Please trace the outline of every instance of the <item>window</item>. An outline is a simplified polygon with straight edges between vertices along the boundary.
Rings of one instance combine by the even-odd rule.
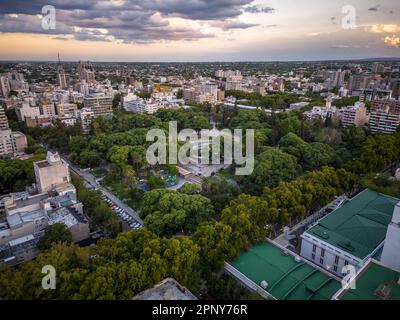
[[[314,259],[315,261],[315,254],[313,253],[311,257],[313,261]]]
[[[65,182],[69,180],[68,179],[67,177],[63,177],[63,181]]]
[[[321,249],[321,257],[324,257],[325,251],[325,249]]]
[[[344,264],[345,266],[349,265],[349,261],[345,260]]]
[[[324,263],[324,259],[322,257],[320,260],[320,264],[323,264]]]
[[[336,265],[335,265],[333,269],[335,273],[336,271],[337,273],[338,267]]]
[[[316,245],[314,243],[313,247],[313,250],[312,250],[315,254],[316,250]]]
[[[335,256],[335,264],[337,265],[339,261],[339,256]]]

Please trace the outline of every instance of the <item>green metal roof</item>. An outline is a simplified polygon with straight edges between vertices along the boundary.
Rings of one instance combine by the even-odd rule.
[[[329,300],[340,288],[340,283],[312,266],[303,262],[296,262],[292,255],[285,256],[279,248],[269,243],[264,243],[252,247],[250,250],[241,254],[240,258],[230,264],[248,278],[258,285],[264,280],[269,284],[266,291],[278,300]]]
[[[387,300],[400,300],[400,286],[397,282],[399,278],[399,273],[383,266],[375,263],[371,262],[361,274],[357,277],[356,282],[356,289],[349,289],[341,296],[340,300],[379,300],[379,296],[375,295],[375,290],[385,284],[389,290],[389,295]]]
[[[370,254],[382,243],[386,236],[387,228],[392,218],[394,207],[400,200],[395,198],[378,193],[369,189],[366,189],[338,209],[334,211],[319,221],[319,223],[305,232],[312,235],[361,259],[365,259]]]

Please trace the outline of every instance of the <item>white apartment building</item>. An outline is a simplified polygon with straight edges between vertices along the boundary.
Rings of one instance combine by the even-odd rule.
[[[364,103],[358,102],[353,106],[344,107],[340,109],[339,109],[342,125],[345,127],[349,126],[354,125],[358,127],[363,127],[367,125],[369,121],[369,115],[366,108]]]
[[[90,131],[90,127],[92,119],[95,117],[94,112],[89,108],[83,108],[79,110],[76,110],[75,112],[75,116],[78,120],[80,123],[85,134],[88,134]]]

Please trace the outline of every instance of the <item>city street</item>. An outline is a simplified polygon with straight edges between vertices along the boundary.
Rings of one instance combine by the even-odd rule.
[[[89,172],[85,172],[80,170],[77,166],[74,165],[64,157],[61,157],[65,162],[69,164],[71,171],[72,171],[82,177],[86,183],[102,192],[119,207],[123,209],[126,213],[133,217],[136,221],[143,225],[143,221],[139,216],[139,214],[109,191],[98,183],[96,182],[96,178]]]

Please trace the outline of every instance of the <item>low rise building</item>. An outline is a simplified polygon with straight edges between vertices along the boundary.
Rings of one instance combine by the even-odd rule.
[[[39,193],[47,192],[52,189],[57,185],[65,183],[69,183],[71,180],[69,169],[69,165],[62,160],[58,153],[54,154],[48,151],[46,160],[40,161],[34,163],[34,170],[36,178],[36,182]]]
[[[361,269],[369,258],[376,256],[380,256],[383,248],[388,227],[391,221],[395,206],[400,200],[396,198],[378,193],[367,188],[342,206],[320,220],[301,235],[301,256],[309,260],[330,272],[338,276],[342,276],[343,268],[345,266],[351,265],[357,270]]]

